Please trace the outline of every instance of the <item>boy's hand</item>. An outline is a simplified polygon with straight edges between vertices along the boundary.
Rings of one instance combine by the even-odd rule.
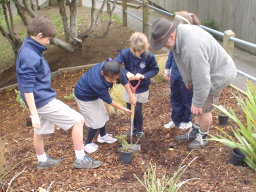
[[[30,117],[32,121],[32,125],[34,129],[35,127],[37,129],[41,127],[40,119],[38,115],[31,115]]]
[[[171,80],[171,75],[169,74],[164,74],[165,80],[171,81],[169,80]]]
[[[192,91],[193,89],[193,85],[191,83],[187,82],[186,81],[185,85],[188,90]]]
[[[132,113],[132,111],[126,108],[124,108],[123,111],[127,116],[130,116]]]
[[[146,78],[145,77],[145,76],[139,73],[138,72],[135,76],[135,80],[138,80]]]
[[[137,100],[136,96],[132,94],[133,95],[130,95],[129,99],[131,104],[134,105],[136,105],[137,101]]]
[[[127,77],[130,81],[135,80],[135,78],[134,74],[133,74],[130,72],[129,71],[126,75]]]

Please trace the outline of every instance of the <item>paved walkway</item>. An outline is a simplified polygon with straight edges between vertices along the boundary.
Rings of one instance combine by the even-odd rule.
[[[238,69],[252,76],[256,77],[256,55],[251,54],[238,48],[235,48],[234,52],[234,56],[233,58]],[[128,27],[129,27],[135,31],[142,31],[142,22],[133,17],[129,15],[128,16]],[[233,84],[241,89],[245,90],[245,85],[246,79],[244,76],[238,75],[236,79],[233,83]],[[163,17],[168,18],[168,16],[165,16],[156,11],[149,9],[149,15],[150,13],[149,19],[149,23],[153,23],[157,18]],[[140,9],[128,8],[128,12],[130,12],[135,15],[141,18],[142,18],[142,9]],[[121,9],[115,8],[114,13],[114,14],[120,16],[118,17],[122,18],[122,13]],[[87,7],[91,7],[91,0],[83,0],[83,5]],[[96,1],[96,8],[98,8],[99,9],[102,3],[98,1]],[[162,51],[168,53],[168,49],[162,49]],[[120,5],[118,5],[118,7],[123,7]],[[256,81],[255,83],[255,87],[256,85]]]

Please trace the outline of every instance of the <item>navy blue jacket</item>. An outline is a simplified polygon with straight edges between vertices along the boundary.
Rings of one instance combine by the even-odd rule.
[[[168,60],[166,62],[165,69],[169,69],[172,68],[171,73],[171,78],[176,80],[183,81],[183,80],[179,72],[177,65],[175,61],[174,56],[172,51],[170,51],[168,56]]]
[[[140,84],[138,88],[137,89],[136,93],[142,93],[148,90],[149,88],[150,82],[150,78],[151,78],[156,75],[159,71],[159,69],[157,63],[153,54],[149,52],[144,52],[141,56],[140,58],[136,56],[131,52],[130,48],[126,48],[121,51],[119,55],[115,58],[116,61],[120,63],[124,63],[125,69],[124,68],[125,72],[126,75],[129,71],[135,75],[138,73],[145,75],[145,79],[142,79]],[[136,85],[137,81],[133,81],[130,83],[134,86]]]
[[[24,41],[21,47],[17,56],[16,63],[16,74],[18,85],[22,98],[26,105],[27,105],[24,97],[24,93],[33,93],[35,101],[36,107],[39,108],[45,105],[50,101],[56,97],[56,93],[54,89],[51,88],[51,74],[49,66],[45,59],[42,55],[43,51],[47,50],[46,47],[38,43],[28,36]]]
[[[101,74],[102,68],[104,64],[107,61],[105,61],[96,65],[84,74],[77,83],[75,87],[74,92],[75,96],[80,100],[85,101],[90,101],[97,100],[98,98],[102,99],[106,103],[110,104],[112,103],[112,99],[109,94],[109,90],[113,87],[113,83],[107,82]],[[125,76],[124,72],[121,72],[120,76],[121,80],[121,83],[124,85],[128,83],[128,81],[126,77]]]

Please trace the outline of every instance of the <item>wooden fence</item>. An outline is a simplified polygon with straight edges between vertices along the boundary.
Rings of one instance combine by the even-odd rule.
[[[237,38],[245,40],[249,42],[256,43],[256,0],[150,0],[150,1],[163,8],[167,10],[172,12],[184,10],[196,13],[200,17],[203,22],[213,20],[216,24],[219,31],[224,31],[230,29],[235,32]],[[248,50],[255,53],[255,50],[246,48]]]

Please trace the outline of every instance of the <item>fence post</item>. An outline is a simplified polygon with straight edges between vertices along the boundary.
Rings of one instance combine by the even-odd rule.
[[[148,35],[149,30],[148,30],[149,28],[147,24],[149,19],[148,17],[149,17],[148,5],[148,1],[147,0],[143,0],[143,33],[147,35]]]
[[[224,31],[223,46],[227,53],[232,57],[233,57],[234,43],[235,42],[228,39],[231,37],[235,37],[235,33],[231,30],[227,30],[225,31]]]
[[[123,9],[122,7],[123,19],[123,26],[127,26],[127,12],[126,14],[127,8],[127,0],[123,0],[122,3],[123,1],[122,5]]]

